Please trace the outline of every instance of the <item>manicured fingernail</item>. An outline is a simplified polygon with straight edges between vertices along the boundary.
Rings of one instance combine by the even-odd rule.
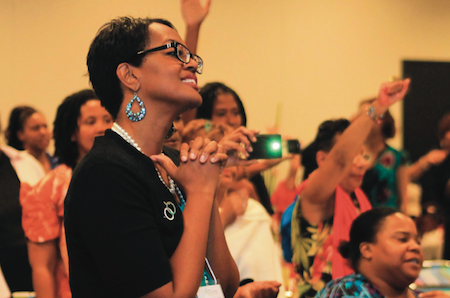
[[[213,163],[217,161],[219,159],[217,157],[213,157],[212,159],[211,157],[211,162]]]
[[[188,158],[186,157],[188,156],[183,155],[182,157],[181,155],[181,160],[185,162],[185,160],[186,162]]]
[[[202,154],[200,158],[200,162],[205,162],[206,158],[206,156]]]
[[[193,153],[191,153],[190,156],[191,159],[195,159],[196,157],[197,156]]]

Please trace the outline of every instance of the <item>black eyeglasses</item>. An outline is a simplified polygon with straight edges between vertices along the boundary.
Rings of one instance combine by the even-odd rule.
[[[190,52],[187,47],[175,41],[172,42],[162,46],[151,49],[141,51],[136,54],[137,55],[144,55],[148,53],[162,50],[170,48],[174,48],[177,57],[181,62],[186,64],[189,63],[191,58],[195,61],[196,61],[198,66],[197,67],[196,71],[198,74],[202,74],[203,70],[203,60],[197,55],[190,53]]]

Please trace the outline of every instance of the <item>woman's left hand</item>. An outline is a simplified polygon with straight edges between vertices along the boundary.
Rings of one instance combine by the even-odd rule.
[[[208,14],[211,2],[211,0],[206,0],[204,6],[201,5],[200,0],[181,0],[181,9],[183,18],[187,26],[197,26],[201,24],[204,20]]]

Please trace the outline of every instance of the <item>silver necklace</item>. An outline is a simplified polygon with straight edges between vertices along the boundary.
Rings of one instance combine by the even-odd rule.
[[[167,174],[167,177],[169,182],[169,186],[167,186],[167,185],[163,179],[157,167],[155,165],[155,169],[160,180],[173,196],[176,196],[176,192],[177,193],[183,205],[185,201],[184,197],[181,191],[172,178]],[[128,143],[135,147],[138,151],[142,152],[142,151],[138,144],[134,140],[120,125],[115,122],[114,123],[111,129],[111,130],[115,132],[120,136]]]

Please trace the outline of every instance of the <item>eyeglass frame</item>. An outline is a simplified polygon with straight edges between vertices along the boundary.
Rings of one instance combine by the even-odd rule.
[[[175,50],[176,56],[178,60],[185,64],[189,63],[191,58],[195,60],[196,61],[198,66],[197,67],[196,71],[198,74],[202,74],[203,70],[203,59],[199,56],[195,54],[192,54],[186,46],[176,41],[172,41],[172,42],[166,44],[162,46],[146,50],[139,51],[139,52],[135,54],[138,56],[157,51],[166,50],[164,49],[174,48]],[[186,49],[187,56],[187,61],[184,61],[179,57],[178,52],[178,45],[179,45]]]

